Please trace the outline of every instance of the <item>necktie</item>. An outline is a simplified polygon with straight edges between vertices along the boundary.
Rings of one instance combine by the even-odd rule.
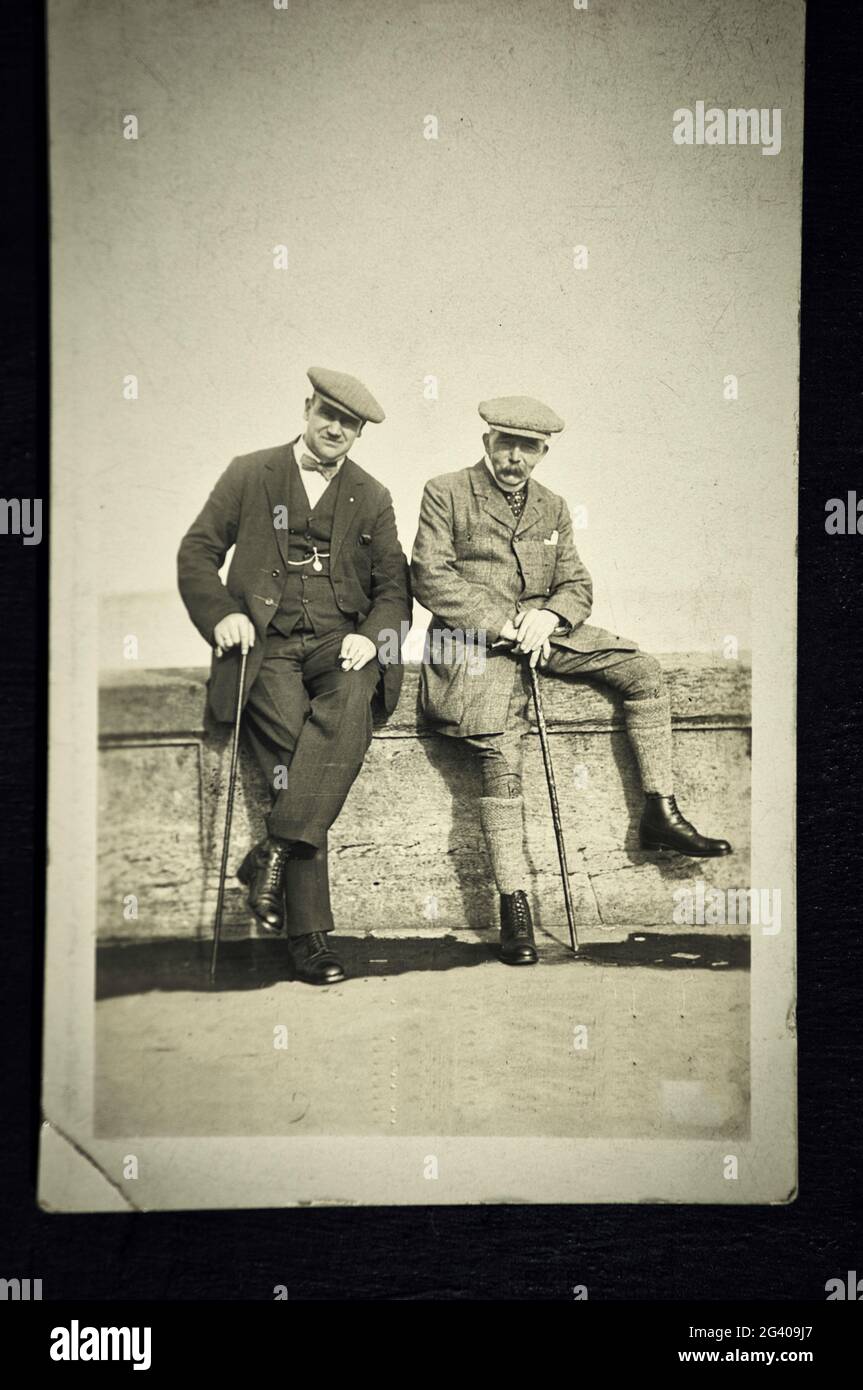
[[[309,471],[317,471],[327,480],[331,479],[334,475],[338,465],[337,462],[325,463],[318,459],[308,454],[304,454],[301,459],[301,469]]]
[[[526,502],[526,484],[516,491],[503,493],[517,521],[520,518],[524,510]]]

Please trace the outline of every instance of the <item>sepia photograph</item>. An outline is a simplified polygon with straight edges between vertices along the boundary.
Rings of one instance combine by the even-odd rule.
[[[39,1205],[52,1212],[497,1203],[793,1203],[797,1194],[795,907],[796,574],[804,8],[795,0],[147,0],[49,0],[47,19],[51,248],[51,558],[46,941]]]

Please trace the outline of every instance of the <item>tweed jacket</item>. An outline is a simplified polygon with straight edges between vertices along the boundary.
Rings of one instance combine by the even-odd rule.
[[[585,622],[592,608],[592,581],[574,545],[571,517],[565,501],[531,477],[527,485],[527,503],[518,522],[482,460],[474,466],[431,479],[425,486],[411,566],[413,594],[432,614],[429,639],[437,632],[484,632],[486,646],[484,667],[466,657],[465,648],[430,640],[422,671],[421,696],[424,715],[443,733],[461,737],[501,733],[505,728],[514,675],[512,655],[490,650],[507,620],[513,619],[519,609],[548,607],[562,618],[562,630],[551,638],[553,644],[581,653],[620,649],[638,651],[638,644]]]
[[[286,471],[294,456],[291,443],[235,458],[219,478],[204,507],[183,538],[178,551],[178,582],[182,600],[201,635],[214,648],[213,628],[231,612],[244,612],[253,622],[257,639],[248,656],[243,704],[263,662],[267,626],[278,609],[288,570]],[[411,612],[407,561],[398,539],[389,490],[349,458],[344,459],[330,546],[330,573],[337,604],[359,633],[372,639],[380,653],[382,642],[392,649],[387,630],[402,634]],[[209,681],[209,703],[216,720],[230,721],[234,719],[240,652],[236,647],[217,659],[214,650]],[[383,705],[390,714],[397,702],[404,671],[399,660],[383,666]],[[236,547],[224,585],[218,575],[231,545]]]

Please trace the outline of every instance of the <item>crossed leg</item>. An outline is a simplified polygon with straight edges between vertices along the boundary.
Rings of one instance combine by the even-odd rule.
[[[247,737],[275,799],[267,824],[270,836],[297,846],[285,866],[286,929],[290,937],[334,929],[328,881],[328,830],[338,815],[363,762],[372,734],[371,700],[380,674],[376,661],[358,671],[343,671],[337,659],[344,633],[340,631],[319,639],[308,633],[269,640],[266,657],[247,703],[245,725]]]

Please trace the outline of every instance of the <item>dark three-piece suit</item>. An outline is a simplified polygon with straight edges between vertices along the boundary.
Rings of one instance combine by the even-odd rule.
[[[292,857],[285,868],[286,925],[289,936],[333,929],[327,870],[327,835],[361,766],[372,736],[372,701],[379,688],[386,713],[396,708],[402,677],[401,664],[390,657],[411,609],[407,561],[398,539],[389,490],[347,457],[314,506],[308,498],[292,443],[235,458],[217,482],[202,511],[183,538],[178,555],[179,592],[197,629],[213,647],[215,626],[230,613],[245,613],[254,625],[256,640],[249,654],[243,695],[244,729],[275,799],[268,823],[270,835],[305,846],[305,855]],[[217,721],[232,721],[235,715],[240,654],[237,647],[213,658],[209,683],[209,705]],[[368,637],[382,655],[360,670],[343,671],[339,658],[342,641],[351,632]],[[235,550],[224,585],[218,574],[232,545]]]

